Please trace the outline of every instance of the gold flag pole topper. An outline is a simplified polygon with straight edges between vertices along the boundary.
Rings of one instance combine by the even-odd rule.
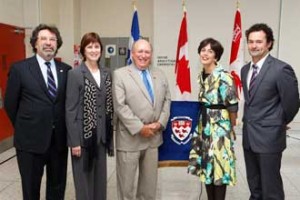
[[[184,0],[182,0],[182,7],[184,12],[186,12],[186,1]]]
[[[239,9],[240,5],[240,1],[238,0],[237,0],[236,5],[237,9]]]
[[[132,4],[133,8],[136,8],[136,0],[132,0]]]

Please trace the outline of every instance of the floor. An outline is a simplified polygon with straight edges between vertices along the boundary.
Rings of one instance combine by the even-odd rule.
[[[168,168],[160,168],[159,170],[157,196],[157,200],[207,200],[204,187],[201,193],[202,187],[197,178],[188,174],[185,167],[172,167]],[[282,168],[282,174],[286,196],[286,200],[300,200],[300,131],[289,131],[287,137],[288,146],[283,155]],[[22,196],[20,178],[15,156],[15,150],[12,148],[0,155],[0,200],[21,200]],[[245,169],[241,144],[242,137],[240,133],[238,133],[236,142],[237,172],[238,182],[236,186],[228,188],[226,200],[244,200],[249,199],[249,193],[246,181]],[[116,187],[116,183],[115,162],[114,158],[108,158],[108,200],[117,200]],[[66,193],[66,200],[71,200],[75,199],[72,175],[71,169],[69,164],[68,173],[68,179]],[[45,183],[43,179],[43,182],[41,192],[42,199],[44,199]]]

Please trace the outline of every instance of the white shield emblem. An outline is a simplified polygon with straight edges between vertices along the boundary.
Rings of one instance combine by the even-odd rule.
[[[190,117],[186,116],[178,116],[171,119],[172,132],[172,136],[171,136],[173,141],[178,144],[185,144],[190,140],[192,135],[189,133],[191,133],[192,125],[192,120]],[[175,134],[175,138],[174,136]]]

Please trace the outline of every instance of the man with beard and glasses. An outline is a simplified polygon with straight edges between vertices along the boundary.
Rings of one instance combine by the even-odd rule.
[[[293,119],[297,113],[299,108],[298,99],[299,101],[298,84],[293,68],[288,64],[271,56],[270,52],[273,46],[274,40],[272,29],[265,24],[255,24],[246,31],[248,50],[252,60],[242,68],[241,75],[245,100],[243,123],[243,143],[245,163],[246,165],[247,179],[251,195],[249,200],[265,200],[269,199],[280,200],[284,200],[284,195],[283,184],[280,172],[282,155],[283,152],[286,147],[286,132],[287,126]]]
[[[23,200],[40,200],[40,189],[44,166],[46,166],[46,199],[52,199],[59,200],[64,199],[64,195],[66,182],[67,160],[68,152],[66,142],[65,107],[65,97],[67,73],[71,67],[64,63],[54,60],[54,58],[62,44],[62,39],[58,30],[56,27],[41,24],[33,30],[30,40],[35,55],[12,65],[10,70],[8,79],[4,105],[8,115],[14,127],[14,145],[16,149],[17,159],[22,182]]]

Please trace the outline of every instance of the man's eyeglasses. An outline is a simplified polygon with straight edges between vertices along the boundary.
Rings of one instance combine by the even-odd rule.
[[[51,38],[43,37],[39,37],[40,40],[44,42],[48,41],[49,40],[51,42],[56,42],[57,40],[57,38]]]

